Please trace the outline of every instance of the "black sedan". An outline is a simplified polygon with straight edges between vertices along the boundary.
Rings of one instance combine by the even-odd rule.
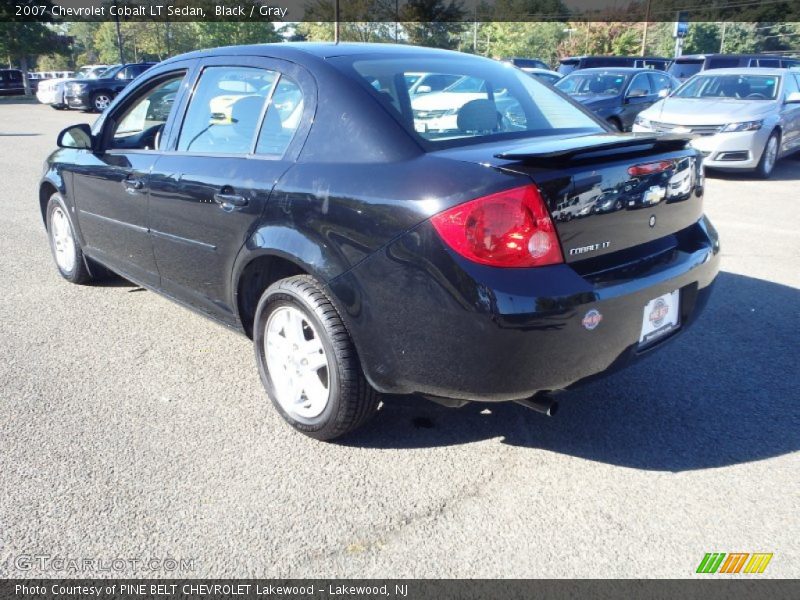
[[[676,79],[666,73],[652,69],[630,68],[592,68],[573,72],[556,83],[556,87],[587,107],[618,131],[631,131],[636,115],[678,87],[679,83]]]
[[[65,101],[68,108],[97,112],[101,112],[107,108],[115,97],[134,79],[156,63],[131,63],[117,65],[110,67],[99,77],[95,79],[88,79],[72,80],[66,84],[65,95]]]
[[[87,283],[108,269],[252,337],[261,380],[279,413],[295,428],[318,439],[332,439],[359,427],[378,408],[379,394],[419,394],[453,407],[472,401],[514,401],[550,414],[556,406],[547,392],[567,388],[643,357],[686,329],[705,305],[718,270],[719,248],[716,232],[703,213],[703,174],[699,155],[680,137],[620,134],[545,84],[493,60],[453,52],[392,45],[279,44],[224,48],[182,55],[157,65],[123,91],[91,127],[79,125],[63,130],[40,183],[39,204],[59,273],[70,282]],[[477,80],[441,93],[423,119],[413,107],[407,74],[423,72]],[[630,211],[608,195],[645,197],[648,209]],[[669,183],[687,180],[679,195],[666,194]],[[552,218],[558,210],[581,218]]]

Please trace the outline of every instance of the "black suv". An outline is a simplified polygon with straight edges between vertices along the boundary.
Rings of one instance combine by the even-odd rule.
[[[25,92],[22,73],[19,69],[0,69],[0,95],[18,95],[26,93]]]
[[[104,111],[110,104],[116,95],[121,91],[134,79],[139,75],[157,63],[132,63],[112,66],[97,79],[86,79],[69,83],[65,91],[65,100],[69,108],[100,112]]]

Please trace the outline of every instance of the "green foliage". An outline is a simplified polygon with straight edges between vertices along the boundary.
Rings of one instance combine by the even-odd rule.
[[[443,0],[408,0],[400,11],[399,18],[403,23],[404,38],[409,44],[452,49],[458,47],[459,36],[465,29],[465,24],[461,21],[464,16],[463,10],[452,0],[448,3]]]
[[[532,58],[539,58],[551,64],[555,63],[558,56],[558,45],[568,36],[566,23],[556,22],[495,22],[486,24],[480,28],[480,39],[483,43],[479,47],[480,53],[496,58],[519,57]]]

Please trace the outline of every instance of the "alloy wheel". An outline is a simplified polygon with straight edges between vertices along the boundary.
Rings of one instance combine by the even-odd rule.
[[[94,106],[97,110],[101,112],[105,110],[111,103],[111,99],[108,95],[102,94],[96,96],[94,102]]]
[[[270,315],[265,326],[264,345],[266,364],[273,386],[276,399],[286,413],[295,418],[312,419],[322,414],[328,403],[330,396],[329,360],[317,330],[311,321],[303,312],[291,306],[280,306]]]
[[[76,255],[72,229],[69,221],[61,207],[57,206],[53,210],[51,217],[51,237],[55,254],[55,258],[58,265],[61,270],[67,273],[72,272],[75,266]]]

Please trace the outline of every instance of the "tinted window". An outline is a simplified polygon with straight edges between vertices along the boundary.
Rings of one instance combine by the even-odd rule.
[[[613,96],[621,94],[627,80],[628,76],[624,74],[611,72],[590,73],[578,71],[560,80],[556,85],[557,88],[566,93],[572,95],[604,95]]]
[[[251,151],[262,111],[277,77],[275,72],[250,67],[208,67],[203,72],[195,89],[184,120],[178,142],[178,151],[230,154],[245,154]]]
[[[703,67],[703,59],[698,59],[694,60],[681,61],[677,60],[669,67],[668,72],[671,75],[679,79],[685,79],[701,71]]]
[[[628,89],[629,94],[634,90],[642,90],[644,93],[644,95],[652,95],[656,92],[652,88],[648,74],[642,73],[635,76]]]
[[[653,85],[653,90],[655,94],[665,89],[670,90],[672,89],[672,80],[667,76],[655,73],[651,73],[650,75]]]
[[[710,69],[723,68],[727,68],[739,66],[741,60],[737,58],[725,57],[712,57],[712,58],[707,59],[706,69]]]
[[[141,149],[157,149],[164,126],[172,109],[178,91],[185,73],[177,73],[149,88],[139,95],[118,119],[118,124],[115,129],[112,137],[111,148]]]
[[[472,58],[385,58],[370,60],[344,56],[330,59],[332,63],[357,79],[391,111],[409,131],[425,142],[452,145],[462,145],[466,139],[507,138],[602,130],[596,121],[548,87],[523,72],[498,62]],[[426,70],[458,76],[457,82],[441,91],[409,96],[405,83],[405,74]]]
[[[757,59],[757,66],[761,67],[772,68],[780,68],[780,60],[776,59]]]
[[[302,117],[304,105],[302,93],[298,85],[292,80],[285,76],[281,76],[264,119],[259,135],[255,153],[267,155],[283,156],[299,125]]]

